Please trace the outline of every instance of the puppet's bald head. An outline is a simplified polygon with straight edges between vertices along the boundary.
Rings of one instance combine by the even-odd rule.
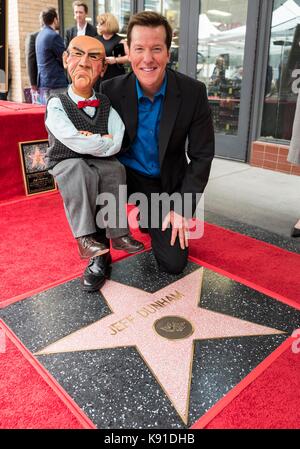
[[[71,41],[67,50],[63,56],[64,67],[66,68],[72,80],[73,89],[75,93],[83,97],[88,98],[91,96],[92,88],[99,76],[103,77],[106,69],[105,58],[105,50],[103,44],[95,38],[88,36],[77,36]]]

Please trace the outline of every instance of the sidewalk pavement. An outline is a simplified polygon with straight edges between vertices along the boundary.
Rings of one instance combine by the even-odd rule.
[[[290,236],[291,229],[300,217],[300,176],[291,175],[264,169],[253,167],[245,163],[215,158],[213,162],[210,178],[205,191],[204,204],[206,221],[223,226],[296,252],[300,252],[300,238],[294,238]]]

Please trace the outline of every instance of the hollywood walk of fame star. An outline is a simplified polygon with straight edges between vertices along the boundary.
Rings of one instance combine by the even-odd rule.
[[[40,151],[39,147],[36,147],[35,151],[28,157],[30,158],[32,162],[31,164],[31,168],[45,168],[44,154]]]
[[[189,398],[194,350],[194,340],[215,339],[230,337],[282,334],[281,331],[201,308],[199,304],[203,274],[203,267],[194,272],[154,293],[150,293],[112,281],[107,281],[101,292],[113,313],[96,322],[65,337],[39,351],[37,355],[132,346],[136,348],[150,370],[173,404],[185,424],[188,420]],[[157,325],[162,322],[159,330]],[[175,333],[176,337],[170,337]]]

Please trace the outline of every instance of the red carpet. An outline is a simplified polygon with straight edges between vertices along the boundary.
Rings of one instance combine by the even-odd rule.
[[[0,227],[1,238],[0,247],[0,304],[7,305],[14,298],[27,297],[29,292],[39,289],[45,289],[57,282],[74,277],[82,272],[87,262],[79,260],[76,243],[67,224],[60,195],[55,193],[0,205],[1,220]],[[300,304],[300,256],[276,247],[225,229],[206,223],[204,237],[196,241],[191,241],[191,255],[195,257],[206,266],[212,266],[244,280],[249,284],[291,305]],[[139,234],[139,239],[149,243],[148,235]],[[120,252],[114,252],[114,258],[125,255]]]
[[[5,353],[0,353],[0,428],[13,429],[31,428],[48,429],[72,429],[95,428],[92,422],[84,415],[71,398],[61,394],[60,390],[55,381],[46,371],[13,336],[6,328],[0,320],[0,331],[6,333],[5,341],[6,345],[6,349]]]
[[[265,371],[244,389],[230,402],[230,398],[225,397],[223,401],[222,400],[194,425],[193,428],[220,429],[218,428],[233,429],[299,429],[300,417],[300,359],[299,354],[292,353],[291,344],[295,339],[290,339],[281,346],[287,348]],[[236,395],[238,388],[233,389],[233,395]]]
[[[47,139],[47,134],[44,123],[45,107],[40,105],[19,103],[4,101],[0,101],[1,138],[0,143],[1,173],[1,180],[0,201],[24,197],[25,193],[19,150],[19,142],[37,141]]]
[[[0,306],[4,307],[13,301],[26,297],[34,292],[47,289],[59,282],[66,281],[80,275],[88,263],[79,258],[76,242],[71,233],[65,215],[61,198],[58,193],[54,193],[14,202],[0,204],[1,221],[0,226],[1,239],[0,246]],[[113,259],[116,260],[127,255],[123,251],[112,251]],[[149,247],[149,239],[147,235],[139,235],[139,240],[143,240]]]
[[[0,206],[1,215],[0,272],[0,295],[3,306],[29,295],[33,291],[39,291],[81,273],[86,263],[78,258],[76,245],[66,222],[61,200],[59,194],[50,194]],[[191,243],[191,255],[206,267],[214,267],[215,271],[229,273],[231,278],[242,279],[246,283],[300,309],[300,278],[299,274],[300,256],[248,237],[206,223],[204,236],[200,241]],[[7,351],[0,354],[1,371],[0,404],[0,428],[81,428],[90,424],[76,412],[73,404],[66,399],[62,400],[52,381],[33,362],[29,363],[28,354],[10,335],[7,344]],[[208,415],[203,427],[214,428],[292,428],[299,427],[300,380],[300,354],[292,354],[290,347],[284,351],[255,379],[245,386],[231,402],[218,407],[217,413]],[[150,240],[142,236],[148,244]],[[118,257],[125,254],[119,252]],[[8,372],[13,374],[7,377]]]

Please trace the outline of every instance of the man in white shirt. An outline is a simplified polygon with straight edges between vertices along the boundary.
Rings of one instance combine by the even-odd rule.
[[[78,1],[74,1],[72,5],[74,14],[74,18],[76,22],[75,26],[71,28],[66,30],[65,47],[68,48],[70,42],[73,38],[77,36],[84,35],[95,37],[98,35],[96,27],[87,22],[88,7],[85,2]]]
[[[103,76],[105,69],[105,51],[103,45],[96,39],[86,36],[78,36],[72,40],[67,51],[63,56],[64,65],[72,80],[67,93],[51,96],[47,105],[46,124],[49,134],[49,147],[46,160],[49,171],[55,178],[64,201],[66,215],[74,236],[77,241],[80,257],[91,259],[82,279],[82,286],[87,291],[96,291],[102,286],[106,278],[111,260],[109,253],[109,239],[111,239],[113,248],[132,253],[139,251],[144,248],[143,244],[133,239],[129,233],[127,224],[122,227],[119,221],[119,204],[125,208],[126,198],[120,198],[119,186],[126,184],[125,169],[114,156],[120,150],[124,132],[124,125],[118,114],[110,105],[110,101],[105,95],[95,94],[92,87],[99,76]],[[106,227],[105,232],[96,225],[97,196],[104,192],[112,195],[116,205],[116,226]]]

